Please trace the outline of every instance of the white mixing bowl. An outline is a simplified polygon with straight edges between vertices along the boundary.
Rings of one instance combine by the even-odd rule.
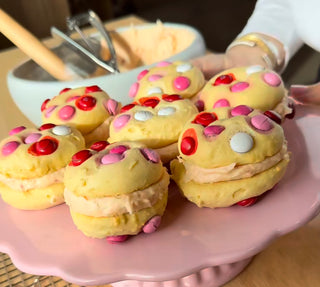
[[[46,72],[33,61],[28,60],[12,70],[8,73],[7,80],[9,90],[12,97],[17,106],[27,118],[37,126],[41,125],[41,115],[40,108],[44,100],[54,97],[64,88],[74,88],[82,86],[88,86],[97,85],[109,94],[113,98],[121,103],[126,104],[132,101],[128,96],[129,88],[136,80],[137,76],[142,70],[150,68],[153,65],[143,66],[124,72],[117,74],[112,74],[81,80],[64,82],[52,80],[40,80]],[[194,28],[184,24],[168,23],[163,23],[164,26],[181,29],[186,29],[192,32],[195,36],[193,42],[184,50],[166,59],[161,60],[172,61],[180,60],[185,61],[205,54],[206,48],[204,39],[200,32]],[[145,24],[134,27],[140,29],[150,28],[150,25],[157,25],[155,24]],[[120,33],[129,27],[125,27],[116,30]]]

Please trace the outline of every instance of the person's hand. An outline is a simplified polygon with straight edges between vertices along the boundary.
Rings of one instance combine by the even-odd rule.
[[[207,54],[204,56],[193,59],[191,62],[202,71],[204,75],[207,80],[211,79],[214,75],[226,69],[227,64],[226,63],[226,55],[224,54],[219,54],[209,53],[211,54]]]
[[[290,88],[289,93],[292,98],[299,102],[303,104],[309,104],[320,105],[320,82],[313,85],[306,86],[298,85],[292,85]]]
[[[204,56],[193,59],[191,62],[196,66],[203,72],[206,79],[208,80],[221,71],[235,67],[254,65],[260,65],[265,67],[267,66],[261,56],[261,51],[259,48],[255,48],[243,46],[238,46],[231,49],[227,52],[223,54],[211,53],[207,54]]]
[[[233,46],[225,51],[227,52],[221,54],[217,53],[211,53],[201,57],[192,60],[191,62],[202,70],[206,79],[211,79],[215,75],[221,71],[235,67],[255,65],[259,65],[267,68],[276,70],[281,70],[284,64],[285,55],[285,51],[283,46],[281,42],[269,36],[262,34],[256,33],[254,34],[259,35],[269,42],[270,44],[272,43],[277,50],[278,54],[277,59],[280,62],[273,67],[267,66],[271,64],[265,61],[266,52],[257,45],[256,46],[240,45]]]

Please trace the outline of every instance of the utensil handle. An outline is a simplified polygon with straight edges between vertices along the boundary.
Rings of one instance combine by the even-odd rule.
[[[31,33],[14,20],[14,19],[1,9],[0,10],[0,32],[27,55],[51,75],[58,80],[64,81],[71,80],[75,78],[71,70],[70,71],[63,61],[41,42]]]

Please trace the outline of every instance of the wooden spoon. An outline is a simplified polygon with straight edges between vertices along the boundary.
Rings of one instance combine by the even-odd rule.
[[[61,81],[65,81],[74,80],[80,77],[74,72],[55,54],[41,42],[31,33],[14,20],[14,19],[1,9],[0,10],[0,32],[12,42],[16,46],[20,49],[40,66],[56,79]]]

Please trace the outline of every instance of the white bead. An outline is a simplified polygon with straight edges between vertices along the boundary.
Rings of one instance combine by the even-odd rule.
[[[159,87],[152,87],[154,88],[150,88],[148,91],[147,95],[156,94],[163,94],[163,92],[161,88]]]
[[[69,135],[71,132],[71,128],[67,126],[61,125],[57,126],[56,126],[52,129],[52,133],[56,135],[61,136]]]
[[[259,65],[253,65],[255,66],[250,66],[246,69],[246,73],[249,75],[255,73],[260,72],[264,70],[264,67]]]
[[[163,107],[165,108],[160,108],[158,112],[158,115],[161,116],[168,116],[174,114],[176,112],[176,108],[172,107]]]
[[[139,121],[146,121],[152,118],[153,116],[153,114],[151,112],[147,111],[139,111],[134,114],[134,118]]]
[[[251,150],[254,144],[253,139],[249,134],[242,132],[238,132],[240,133],[237,133],[232,137],[230,141],[230,145],[232,150],[238,153],[245,153]]]
[[[189,63],[185,63],[183,64],[182,64],[176,67],[176,71],[179,72],[183,73],[189,71],[191,68],[192,70],[192,65]]]

